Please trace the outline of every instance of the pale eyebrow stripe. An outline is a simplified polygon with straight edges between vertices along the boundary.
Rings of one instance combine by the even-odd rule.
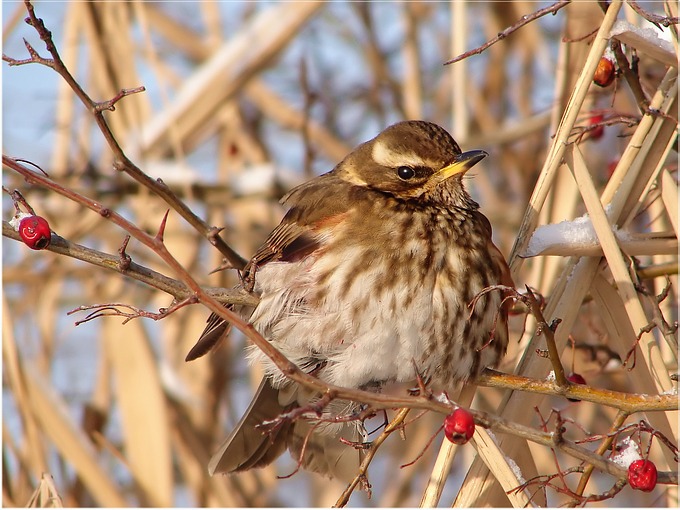
[[[382,166],[395,168],[399,166],[409,166],[413,167],[426,166],[429,164],[416,154],[412,152],[404,153],[396,153],[392,151],[384,144],[378,141],[379,142],[374,143],[372,150],[372,157],[375,162]]]

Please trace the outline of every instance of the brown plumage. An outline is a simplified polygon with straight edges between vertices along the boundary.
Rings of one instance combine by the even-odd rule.
[[[481,290],[496,283],[512,286],[509,269],[501,253],[491,241],[491,225],[464,188],[462,178],[467,170],[487,155],[484,151],[462,152],[454,140],[442,127],[421,120],[397,123],[354,150],[331,171],[294,189],[281,200],[289,211],[249,262],[244,274],[253,281],[261,299],[249,321],[290,360],[321,379],[340,386],[378,390],[386,384],[415,380],[414,364],[435,388],[448,389],[477,376],[483,368],[497,365],[508,345],[506,310],[499,292],[485,294],[471,311],[468,306]],[[211,462],[210,473],[239,471],[269,464],[287,448],[299,459],[302,442],[317,422],[300,420],[284,425],[273,438],[264,436],[253,426],[319,397],[289,382],[258,349],[251,349],[249,359],[262,363],[266,376],[249,410]],[[362,440],[363,429],[355,423],[341,425],[322,423],[310,433],[301,466],[324,474],[351,479],[361,458],[359,452],[340,443],[339,437],[352,441]],[[214,315],[189,357],[202,354],[226,333],[226,325]],[[334,401],[326,410],[329,416],[359,409],[358,404]]]

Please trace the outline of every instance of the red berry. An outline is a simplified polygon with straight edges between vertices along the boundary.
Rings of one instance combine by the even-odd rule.
[[[615,66],[613,62],[608,58],[603,56],[600,60],[597,66],[593,79],[594,83],[601,87],[606,87],[610,85],[614,80],[616,73]]]
[[[586,381],[583,376],[577,373],[571,373],[567,375],[567,380],[571,382],[571,383],[584,385],[587,384]],[[580,400],[578,399],[568,398],[569,401],[576,402],[580,402]]]
[[[43,218],[39,216],[27,216],[20,220],[18,231],[24,243],[30,248],[36,250],[40,250],[48,247],[51,242],[51,231],[48,222]]]
[[[600,124],[604,119],[604,115],[598,114],[590,118],[589,122],[590,126],[596,126],[589,130],[590,135],[590,139],[594,140],[598,140],[603,136],[604,132],[604,125]]]
[[[657,479],[657,470],[653,462],[646,460],[636,460],[631,463],[628,469],[628,482],[633,489],[648,492],[652,491],[656,485]]]
[[[471,413],[465,409],[461,408],[458,408],[446,417],[444,421],[444,431],[447,439],[456,444],[464,444],[468,442],[473,435],[475,428],[474,419]]]

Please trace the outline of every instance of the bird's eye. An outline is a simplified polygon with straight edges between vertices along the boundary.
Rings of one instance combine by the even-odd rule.
[[[397,170],[398,177],[403,180],[408,180],[412,179],[415,175],[416,173],[414,169],[410,167],[406,166],[400,166]]]

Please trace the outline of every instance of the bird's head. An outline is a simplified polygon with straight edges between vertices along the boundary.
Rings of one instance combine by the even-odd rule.
[[[466,171],[487,156],[486,152],[479,150],[463,152],[449,133],[438,125],[423,121],[406,121],[392,125],[373,138],[350,153],[335,170],[338,176],[354,185],[363,186],[392,195],[403,200],[415,200],[448,206],[469,207],[476,206],[464,189],[462,178]]]

